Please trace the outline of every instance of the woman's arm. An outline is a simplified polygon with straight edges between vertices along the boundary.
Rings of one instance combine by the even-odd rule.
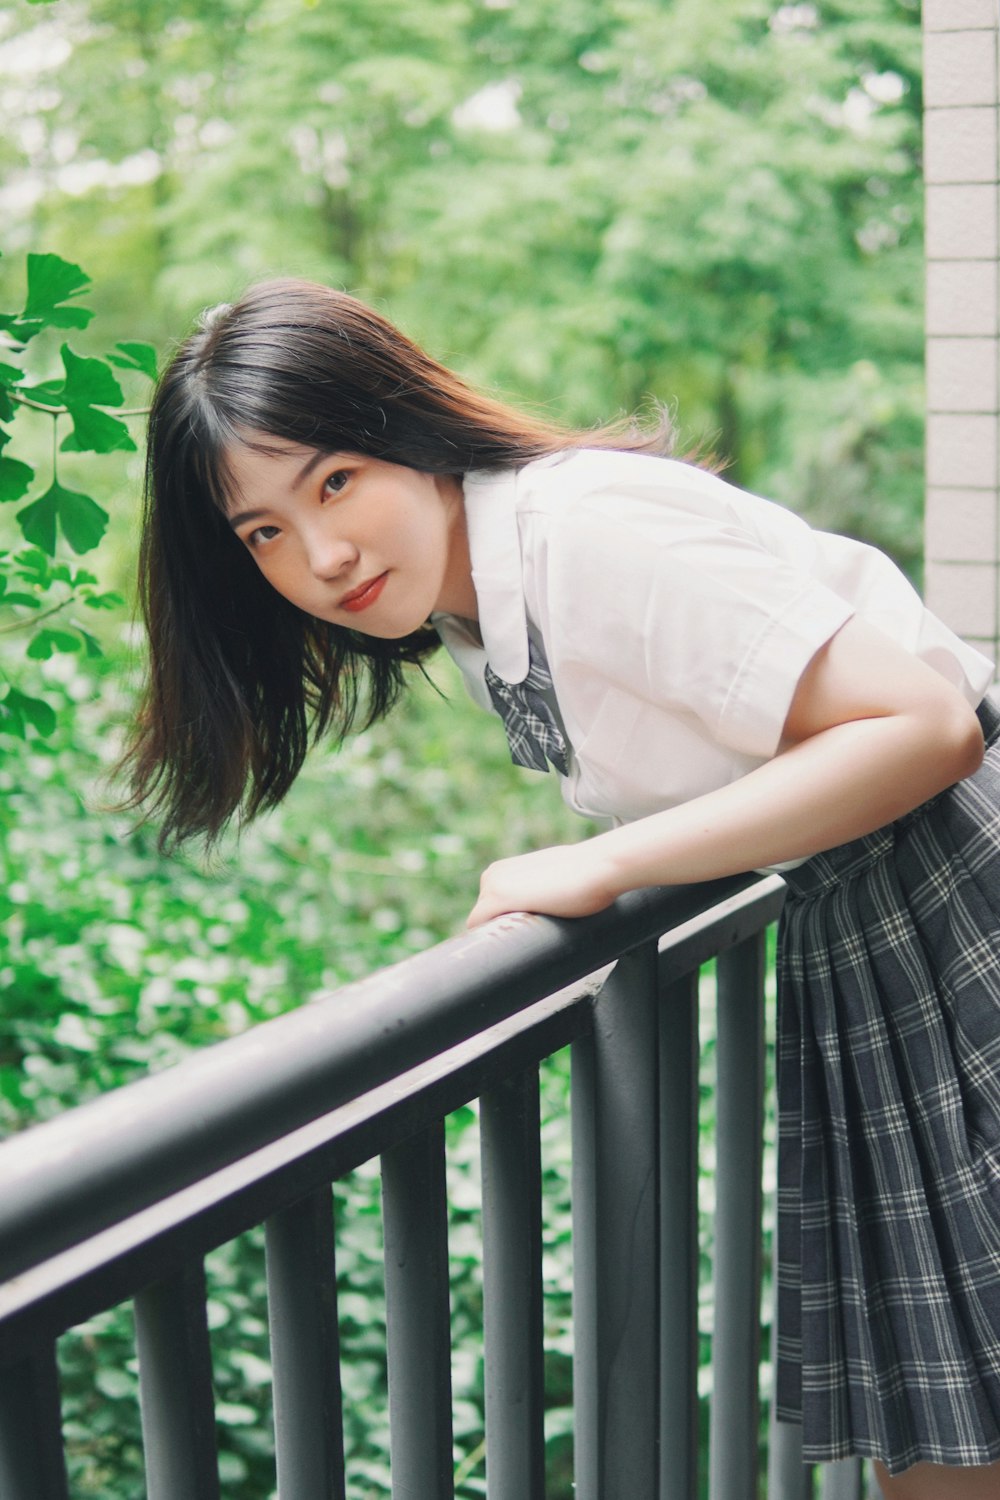
[[[800,681],[788,715],[779,754],[738,781],[692,801],[576,844],[545,849],[492,864],[483,874],[479,899],[468,920],[471,927],[507,911],[524,910],[564,916],[585,915],[603,908],[625,891],[643,886],[702,881],[811,855],[881,827],[977,769],[984,751],[978,719],[961,694],[932,669],[896,645],[875,628],[855,616],[816,654]]]

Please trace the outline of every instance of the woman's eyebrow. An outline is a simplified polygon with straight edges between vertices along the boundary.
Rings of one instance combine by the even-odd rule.
[[[322,449],[316,449],[291,481],[290,488],[293,492],[301,486],[317,466],[324,461],[335,456]],[[260,518],[267,513],[259,508],[251,510],[243,510],[229,514],[227,518],[231,528],[235,530],[240,525]]]
[[[305,481],[318,464],[333,456],[325,450],[316,448],[311,458],[307,460],[291,483],[291,490],[296,490]]]
[[[265,510],[258,509],[256,510],[244,510],[229,514],[226,518],[231,529],[235,530],[245,523],[258,520],[266,514]]]

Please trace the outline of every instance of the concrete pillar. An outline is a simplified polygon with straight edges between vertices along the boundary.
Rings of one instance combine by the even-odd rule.
[[[923,0],[927,291],[927,397],[926,594],[929,605],[954,629],[996,659],[1000,634],[998,595],[1000,483],[1000,430],[998,284],[1000,280],[1000,171],[998,167],[998,0]]]

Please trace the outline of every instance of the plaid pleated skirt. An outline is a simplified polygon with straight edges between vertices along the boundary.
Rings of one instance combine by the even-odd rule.
[[[805,1460],[818,1463],[854,1455],[880,1458],[894,1474],[921,1460],[952,1465],[984,1464],[1000,1459],[1000,709],[987,698],[979,711],[989,750],[980,771],[887,828],[813,858],[786,876],[789,892],[779,934],[779,1142],[777,1411],[779,1418],[802,1423]]]

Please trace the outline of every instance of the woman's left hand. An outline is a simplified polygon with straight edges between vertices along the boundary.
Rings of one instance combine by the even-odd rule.
[[[476,927],[503,913],[524,911],[555,916],[574,917],[589,915],[608,906],[621,892],[613,883],[611,866],[601,855],[600,836],[580,843],[555,846],[497,861],[486,868],[481,877],[479,898],[468,919],[467,926]]]

